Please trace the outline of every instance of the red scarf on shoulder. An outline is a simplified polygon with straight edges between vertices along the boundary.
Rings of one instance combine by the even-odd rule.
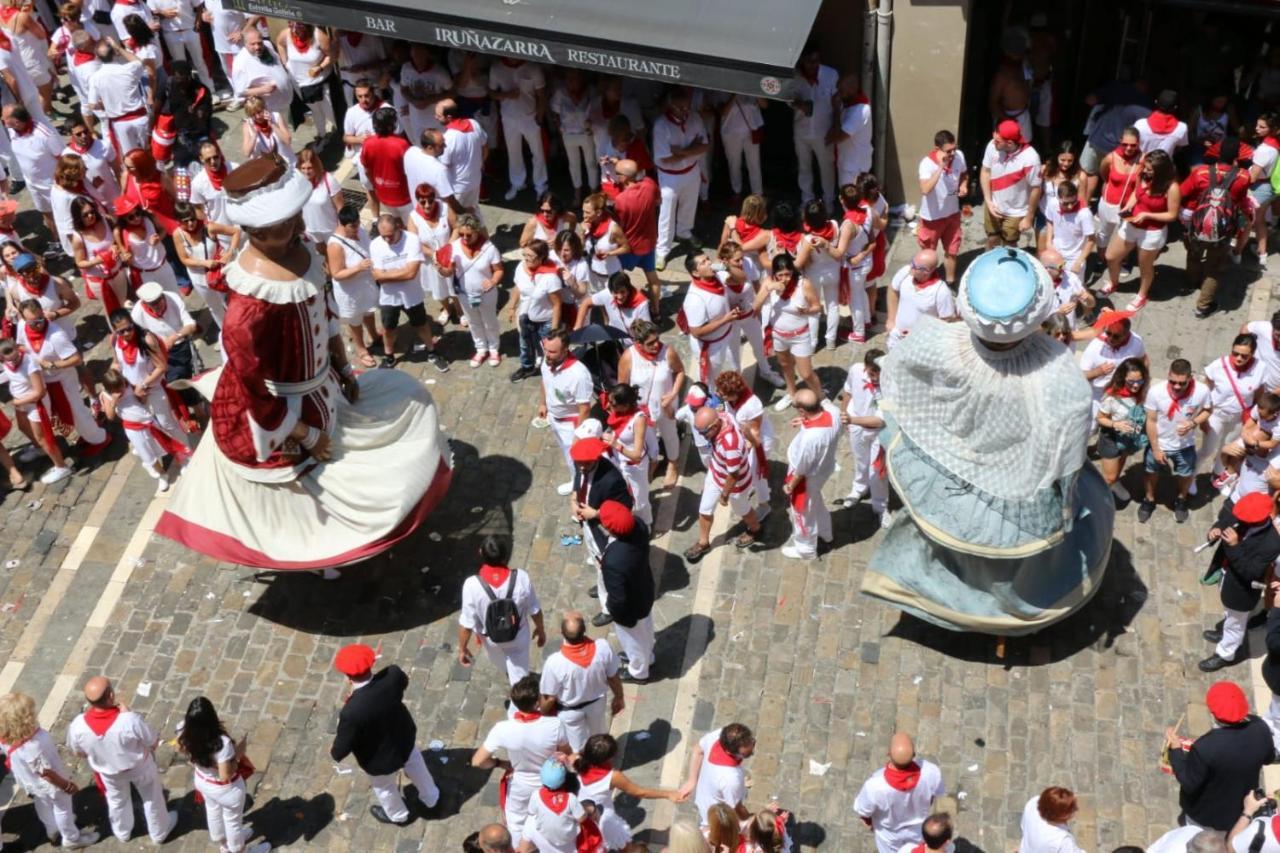
[[[120,707],[102,708],[90,707],[84,712],[83,716],[86,723],[96,736],[102,737],[116,720],[121,712]]]
[[[771,231],[775,241],[781,250],[793,255],[795,254],[799,241],[803,235],[802,231],[784,232],[776,228]]]
[[[898,768],[891,762],[885,765],[884,776],[887,783],[896,790],[906,792],[913,790],[919,782],[921,774],[921,769],[917,762],[912,761],[906,768]]]

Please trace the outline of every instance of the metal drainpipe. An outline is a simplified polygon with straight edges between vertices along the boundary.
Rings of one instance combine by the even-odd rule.
[[[868,0],[864,16],[862,51],[860,59],[860,73],[861,87],[863,91],[869,93],[873,91],[876,65],[876,12],[877,0]]]
[[[872,102],[874,122],[874,172],[883,181],[885,177],[886,148],[890,82],[893,0],[879,0],[876,12],[877,24],[876,45],[876,63],[877,71]]]

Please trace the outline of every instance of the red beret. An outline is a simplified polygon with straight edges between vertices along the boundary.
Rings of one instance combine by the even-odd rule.
[[[334,663],[335,668],[343,674],[352,677],[364,674],[370,671],[376,659],[376,652],[365,644],[350,644],[340,649],[335,656]]]
[[[1133,316],[1133,312],[1112,310],[1103,310],[1093,324],[1094,328],[1101,330],[1129,319]]]
[[[1236,519],[1245,524],[1258,524],[1267,520],[1271,517],[1272,502],[1268,492],[1253,492],[1241,498],[1233,506],[1233,514]]]
[[[616,536],[624,536],[630,534],[635,528],[635,521],[633,513],[623,504],[617,501],[607,500],[602,503],[598,511],[600,521],[607,531]]]
[[[607,453],[609,449],[609,445],[599,438],[588,438],[576,440],[571,447],[570,454],[573,461],[582,463],[595,462]]]
[[[1212,716],[1221,722],[1231,724],[1243,721],[1247,716],[1249,709],[1248,701],[1244,692],[1236,683],[1227,681],[1219,681],[1210,686],[1206,694],[1206,704]]]

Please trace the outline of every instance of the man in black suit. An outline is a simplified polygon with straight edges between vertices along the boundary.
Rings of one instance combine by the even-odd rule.
[[[617,502],[607,500],[599,509],[599,520],[611,537],[601,560],[601,575],[608,609],[614,621],[626,668],[621,675],[622,680],[637,683],[647,683],[654,654],[655,639],[652,612],[655,596],[655,586],[649,558],[649,528],[634,516],[628,508]]]
[[[397,666],[391,665],[374,674],[371,670],[377,656],[374,650],[363,644],[351,644],[340,649],[333,664],[351,683],[352,691],[341,711],[331,752],[332,759],[339,762],[353,753],[360,768],[367,773],[378,804],[370,806],[370,812],[377,821],[403,826],[410,822],[410,815],[397,784],[397,776],[401,769],[416,787],[419,800],[428,811],[438,804],[440,794],[416,744],[416,726],[402,699],[409,681],[407,675]]]
[[[626,482],[618,468],[605,457],[609,451],[609,445],[596,436],[576,440],[569,451],[575,466],[575,472],[570,502],[571,514],[574,520],[582,523],[585,542],[598,567],[611,537],[599,522],[598,513],[600,506],[606,501],[615,501],[630,509],[633,505],[633,500]],[[590,620],[593,626],[602,627],[613,621],[602,593],[603,583],[598,570],[596,588],[588,592],[591,597],[601,599],[601,612]]]
[[[1218,726],[1195,740],[1187,751],[1181,748],[1179,736],[1171,728],[1166,733],[1171,769],[1180,786],[1181,824],[1190,823],[1205,828],[1223,831],[1232,829],[1240,812],[1244,795],[1257,786],[1262,767],[1276,761],[1271,729],[1262,719],[1249,713],[1249,704],[1243,690],[1233,682],[1220,681],[1211,686],[1206,695],[1206,704]]]
[[[1237,502],[1227,501],[1220,512],[1218,523],[1209,531],[1209,539],[1220,541],[1209,571],[1222,570],[1220,597],[1224,610],[1223,627],[1206,630],[1203,635],[1206,640],[1217,644],[1213,654],[1198,664],[1200,671],[1212,672],[1245,659],[1247,651],[1246,634],[1248,617],[1259,601],[1263,582],[1271,565],[1280,555],[1280,535],[1271,517],[1272,501],[1268,492],[1254,492],[1243,496]]]

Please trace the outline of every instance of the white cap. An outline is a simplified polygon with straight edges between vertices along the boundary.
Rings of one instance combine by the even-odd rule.
[[[578,440],[594,438],[600,438],[603,433],[603,424],[598,419],[592,418],[587,418],[574,428],[574,437]]]
[[[250,191],[239,197],[228,196],[226,203],[227,216],[234,224],[245,227],[267,227],[290,219],[299,213],[314,189],[311,182],[291,164],[280,179],[273,183]]]
[[[152,302],[161,298],[165,292],[159,283],[152,281],[144,283],[138,287],[136,293],[139,299],[144,302]]]

